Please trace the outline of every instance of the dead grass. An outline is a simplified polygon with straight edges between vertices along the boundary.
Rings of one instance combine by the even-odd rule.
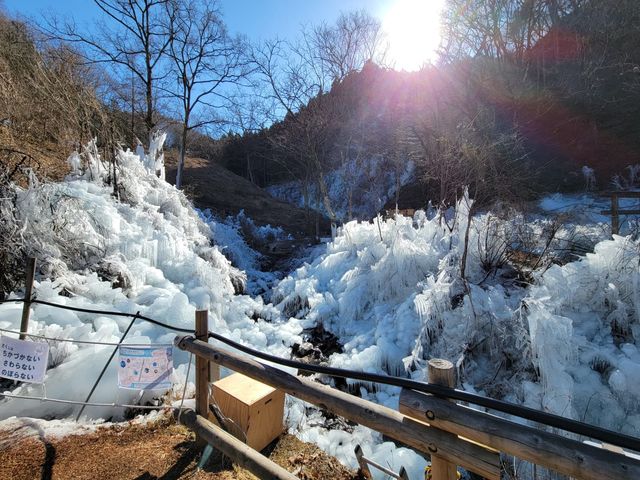
[[[92,434],[70,435],[59,439],[49,438],[41,433],[37,436],[11,436],[11,432],[1,432],[0,437],[0,479],[23,480],[39,479],[64,480],[126,479],[131,480],[213,479],[220,480],[255,480],[254,476],[247,471],[235,466],[215,451],[203,469],[197,468],[202,451],[195,445],[194,436],[189,430],[166,418],[153,424],[144,426],[128,424],[102,428]],[[313,445],[305,443],[290,435],[284,435],[265,451],[271,459],[304,480],[354,480],[360,478],[356,473],[348,470],[334,458],[327,455]]]
[[[242,177],[237,175],[214,162],[199,158],[186,157],[183,175],[183,189],[199,208],[208,208],[222,218],[228,215],[235,215],[241,210],[259,225],[269,224],[283,227],[288,233],[305,235],[315,233],[315,213],[308,218],[304,210],[286,202],[274,198],[264,190]],[[175,179],[177,161],[175,152],[167,151],[166,156],[167,180],[172,184]],[[329,223],[327,218],[323,216],[320,220],[320,227],[322,232],[329,232]]]

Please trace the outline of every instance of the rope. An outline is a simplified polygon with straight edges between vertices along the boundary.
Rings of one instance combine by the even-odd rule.
[[[80,340],[65,338],[56,338],[24,332],[23,332],[0,328],[0,332],[3,332],[15,334],[22,334],[31,337],[43,339],[48,341],[67,342],[80,344],[95,345],[116,346],[137,347],[165,347],[173,345],[169,343],[156,343],[142,344],[115,342],[104,342]]]
[[[110,403],[85,402],[79,401],[33,396],[3,393],[0,396],[8,398],[12,398],[21,399],[42,401],[56,403],[87,406],[100,407],[128,408],[150,410],[168,409],[179,410],[183,408],[182,405],[179,407],[169,405],[149,406],[124,404]]]
[[[88,313],[111,316],[116,316],[142,319],[150,323],[181,333],[189,333],[193,334],[196,330],[172,326],[172,325],[144,316],[133,313],[100,310],[68,306],[35,299],[30,301],[31,304],[39,304],[61,309],[66,310],[84,313]],[[7,300],[0,300],[0,304],[9,303],[25,303],[27,299],[11,299]]]

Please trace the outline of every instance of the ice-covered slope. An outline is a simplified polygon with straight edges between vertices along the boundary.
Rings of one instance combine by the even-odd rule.
[[[44,276],[36,284],[36,298],[77,307],[139,313],[178,326],[193,329],[195,309],[209,309],[210,328],[221,334],[261,350],[289,358],[293,343],[301,343],[302,328],[311,322],[282,316],[279,310],[257,298],[235,294],[236,287],[246,279],[244,273],[234,268],[220,251],[226,249],[234,257],[243,258],[247,269],[255,267],[255,257],[232,226],[219,224],[210,216],[201,217],[181,193],[145,169],[136,154],[121,152],[119,156],[119,199],[114,198],[112,186],[104,183],[107,170],[91,179],[79,174],[60,184],[33,184],[25,190],[14,187],[15,201],[5,199],[2,209],[21,231],[30,254],[37,256]],[[24,384],[12,390],[13,394],[83,401],[111,352],[113,347],[51,342],[51,360],[44,386]],[[71,312],[37,304],[32,309],[30,332],[51,337],[116,343],[130,322],[127,318]],[[354,432],[316,430],[314,440],[345,463],[355,467],[353,447],[360,442],[367,455],[396,469],[403,464],[416,475],[421,474],[425,461],[413,452],[382,441],[382,436],[357,426]],[[6,398],[0,402],[0,417],[22,416],[68,418],[77,412],[78,406]],[[288,398],[286,421],[292,433],[312,432],[311,426],[322,420],[321,413],[302,402]],[[116,389],[116,364],[112,364],[92,398],[94,402],[136,403],[137,392]],[[127,337],[130,343],[172,342],[174,333],[138,320]],[[0,309],[0,328],[14,330],[19,329],[21,304],[1,304]],[[174,389],[165,400],[170,401],[180,395],[185,378],[187,354],[174,352],[176,371]],[[87,407],[84,419],[121,418],[123,410],[110,407]]]
[[[638,352],[640,295],[640,244],[629,237],[600,242],[592,254],[563,266],[555,265],[537,276],[534,286],[525,288],[513,282],[507,269],[488,274],[483,267],[504,244],[513,245],[519,237],[512,221],[500,220],[488,214],[474,217],[469,233],[466,281],[459,276],[467,218],[467,199],[458,204],[456,216],[447,223],[438,217],[427,219],[420,211],[414,219],[399,217],[380,224],[349,222],[326,253],[282,281],[274,293],[274,303],[287,314],[321,324],[344,341],[344,352],[332,355],[329,361],[333,366],[421,378],[425,359],[443,356],[458,365],[461,381],[465,388],[635,435],[640,435],[638,420],[640,356]],[[397,406],[396,389],[384,388],[368,395],[389,406]],[[545,227],[538,222],[525,226],[539,236],[538,252],[545,244],[541,232]],[[551,245],[565,248],[564,229]]]
[[[344,349],[328,358],[333,366],[422,378],[426,358],[445,357],[458,364],[462,387],[639,435],[638,394],[639,278],[640,245],[635,240],[620,237],[599,243],[591,255],[563,266],[553,266],[535,279],[535,287],[517,286],[509,269],[502,267],[504,248],[522,241],[523,235],[536,239],[529,246],[538,254],[545,248],[545,222],[528,223],[520,218],[500,219],[490,214],[475,216],[470,226],[465,280],[459,276],[471,200],[462,198],[455,212],[428,217],[421,211],[413,218],[346,224],[326,250],[279,283],[272,294],[274,305],[265,305],[261,299],[235,293],[247,277],[226,259],[221,250],[246,261],[242,268],[255,269],[255,258],[232,226],[222,227],[210,216],[204,222],[183,194],[145,170],[136,154],[120,153],[119,200],[103,180],[106,170],[96,178],[75,177],[62,184],[33,184],[28,190],[15,189],[15,201],[2,199],[3,218],[13,218],[32,254],[37,255],[45,278],[36,285],[37,298],[75,306],[140,313],[174,325],[192,328],[195,308],[209,309],[212,329],[235,340],[284,357],[303,339],[303,328],[320,324],[337,335]],[[418,479],[425,462],[414,452],[394,446],[366,428],[329,431],[321,413],[302,402],[288,400],[286,419],[290,429],[306,440],[311,440],[354,467],[353,445],[361,443],[367,456],[396,470],[403,464]],[[19,386],[14,393],[83,400],[112,349],[54,342],[45,391],[39,386]],[[116,342],[128,324],[127,319],[70,312],[36,304],[33,309],[30,331],[48,336]],[[4,399],[0,407],[0,415],[70,416],[77,406]],[[137,400],[130,392],[116,389],[115,370],[112,366],[96,392],[93,401],[127,403]],[[127,339],[132,343],[171,342],[174,333],[138,320]],[[397,408],[397,388],[360,386],[361,395]],[[0,328],[19,328],[20,305],[4,304],[0,306]],[[187,356],[177,351],[176,396],[184,379]],[[109,408],[89,408],[84,412],[89,418],[119,416],[123,412]],[[559,236],[551,248],[564,248],[567,241]]]
[[[533,287],[525,301],[535,363],[541,374],[540,397],[541,407],[552,412],[640,437],[640,354],[637,347],[640,334],[640,244],[629,237],[614,236],[613,240],[604,241],[595,246],[595,252],[578,261],[562,266],[554,266],[545,273],[537,286]]]
[[[226,335],[281,355],[288,355],[287,346],[296,341],[300,327],[293,323],[273,324],[265,320],[278,319],[278,312],[258,299],[233,294],[246,280],[245,274],[233,267],[216,245],[210,225],[203,222],[183,194],[145,169],[136,155],[122,151],[119,155],[119,200],[112,196],[113,188],[104,184],[106,169],[89,181],[86,176],[74,177],[63,183],[33,184],[27,190],[15,189],[15,203],[4,199],[3,210],[14,217],[29,252],[37,257],[45,279],[36,284],[36,298],[74,306],[142,314],[181,327],[193,328],[195,308],[209,309],[211,328]],[[111,351],[108,347],[78,345],[61,343],[52,345],[52,364],[46,379],[46,392],[39,386],[22,385],[14,393],[78,400],[83,400]],[[77,313],[36,304],[31,317],[30,332],[47,336],[113,342],[117,342],[130,321],[126,318]],[[0,415],[63,416],[71,414],[75,407],[31,401],[4,400]],[[115,368],[113,364],[94,395],[92,401],[126,403],[134,400],[132,393],[116,389]],[[174,333],[138,320],[126,340],[133,343],[171,342]],[[18,330],[20,305],[5,304],[0,306],[0,328]],[[85,412],[90,418],[122,415],[122,411],[109,408],[89,408]],[[186,356],[178,351],[175,360],[178,370],[177,383],[183,382]]]
[[[459,202],[458,213],[448,220],[437,216],[428,220],[422,211],[413,219],[400,216],[380,223],[347,223],[338,238],[328,246],[327,253],[282,281],[272,296],[275,304],[286,313],[304,318],[313,323],[321,323],[345,342],[343,354],[334,355],[330,361],[337,366],[400,375],[412,373],[420,377],[425,359],[440,355],[455,361],[462,357],[465,365],[481,362],[477,367],[469,368],[463,379],[470,380],[477,386],[490,379],[495,372],[489,371],[487,362],[492,361],[498,366],[506,351],[515,358],[519,355],[513,339],[520,337],[525,344],[526,325],[523,319],[513,315],[525,293],[523,289],[513,287],[508,293],[497,280],[478,286],[486,275],[480,266],[482,238],[493,225],[488,216],[476,218],[469,232],[469,257],[467,261],[467,284],[459,277],[469,201],[467,197]]]

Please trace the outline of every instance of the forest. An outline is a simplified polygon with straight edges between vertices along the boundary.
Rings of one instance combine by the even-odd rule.
[[[97,1],[104,17],[116,19],[114,35],[98,24],[88,32],[79,31],[71,21],[48,17],[28,24],[4,15],[1,23],[2,49],[2,151],[11,178],[28,166],[59,179],[69,150],[96,135],[100,146],[147,144],[150,132],[159,126],[169,131],[167,146],[188,155],[211,159],[261,187],[298,180],[308,203],[315,203],[330,217],[336,217],[325,176],[343,166],[344,198],[361,195],[353,171],[372,171],[368,162],[380,162],[398,180],[409,161],[417,167],[415,182],[421,198],[409,197],[406,207],[417,208],[429,202],[451,204],[465,185],[472,185],[478,199],[494,200],[524,200],[545,192],[605,189],[626,176],[625,168],[636,164],[640,131],[636,120],[640,103],[638,8],[632,0],[613,2],[602,0],[545,0],[451,1],[446,4],[437,61],[414,72],[395,71],[389,64],[381,22],[364,11],[344,12],[334,24],[307,25],[294,40],[269,40],[257,45],[228,33],[216,2]]]

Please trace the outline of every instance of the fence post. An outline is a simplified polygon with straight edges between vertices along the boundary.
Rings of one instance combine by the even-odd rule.
[[[208,419],[209,383],[209,362],[203,357],[196,355],[196,390],[195,394],[196,414]],[[204,342],[208,342],[208,310],[198,310],[195,314],[195,338]]]
[[[26,270],[25,291],[25,301],[23,305],[23,309],[20,328],[20,332],[27,332],[29,321],[33,287],[36,265],[36,257],[29,257]],[[26,337],[26,333],[20,333],[19,338],[23,341]]]
[[[617,191],[611,194],[611,215],[612,235],[616,235],[619,234],[619,200]]]
[[[428,382],[434,384],[455,388],[456,383],[455,376],[455,370],[452,363],[443,359],[431,359],[428,363]],[[433,454],[431,456],[431,476],[432,480],[457,480],[457,466]]]
[[[359,467],[360,471],[365,479],[371,479],[372,475],[364,456],[361,446],[357,445],[354,450]]]

